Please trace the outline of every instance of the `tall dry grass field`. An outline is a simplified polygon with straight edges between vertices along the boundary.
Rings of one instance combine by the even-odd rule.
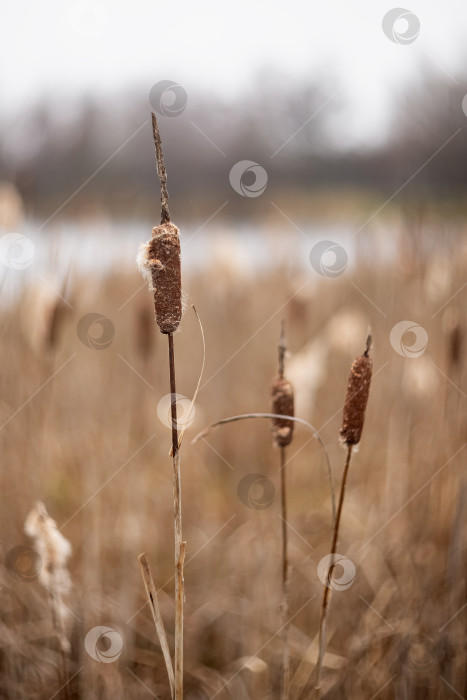
[[[185,435],[182,471],[184,534],[188,543],[185,564],[184,694],[187,699],[271,699],[280,697],[282,652],[281,621],[281,579],[280,460],[271,443],[269,421],[245,421],[223,426],[193,445],[190,440],[209,423],[231,415],[269,410],[270,377],[277,371],[277,341],[282,317],[287,327],[287,375],[296,389],[295,413],[317,427],[328,449],[336,484],[340,483],[345,455],[338,441],[350,362],[362,352],[371,326],[373,375],[360,449],[352,453],[337,547],[336,584],[330,595],[320,694],[326,698],[431,699],[467,697],[465,471],[467,430],[465,344],[466,256],[458,240],[444,245],[446,275],[439,252],[420,249],[403,263],[372,265],[370,251],[358,266],[333,280],[279,265],[250,278],[215,268],[183,277],[185,293],[196,305],[206,336],[206,363],[192,424]],[[51,316],[38,306],[38,289],[26,287],[12,306],[1,308],[0,403],[1,485],[0,696],[9,700],[44,698],[170,698],[168,679],[138,567],[138,554],[147,552],[172,653],[174,622],[172,475],[168,453],[172,439],[158,404],[167,394],[167,344],[146,311],[151,302],[136,270],[102,279],[74,275],[65,306],[55,317],[54,334],[34,332],[42,320],[50,331]],[[290,699],[313,697],[322,588],[318,565],[329,552],[332,533],[330,489],[323,450],[311,433],[295,423],[293,443],[287,448]],[[66,597],[66,634],[72,649],[66,654],[66,686],[60,683],[61,651],[51,616],[48,593],[40,584],[32,540],[24,533],[25,518],[39,499],[74,550],[67,563],[73,587]],[[188,305],[176,337],[177,391],[190,399],[195,390],[204,354],[198,322]],[[405,319],[425,328],[429,344],[418,357],[403,356],[403,348],[414,344],[409,330],[397,352],[390,340],[393,327]]]

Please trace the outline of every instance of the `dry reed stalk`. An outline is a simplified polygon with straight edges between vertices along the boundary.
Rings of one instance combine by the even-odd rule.
[[[294,416],[294,399],[293,386],[284,378],[284,361],[286,349],[285,341],[284,322],[282,321],[280,338],[278,347],[279,363],[278,375],[272,379],[271,411],[276,417],[272,419],[272,427],[273,445],[280,448],[281,501],[282,539],[282,572],[281,633],[283,645],[281,689],[281,700],[287,700],[289,696],[290,668],[290,658],[288,640],[288,619],[289,615],[288,594],[289,575],[287,529],[287,495],[286,472],[286,446],[290,444],[292,439],[294,423],[290,418],[278,418],[278,416]]]
[[[175,700],[183,700],[183,613],[184,591],[183,569],[185,545],[182,539],[181,483],[176,396],[176,386],[173,335],[180,323],[182,312],[180,244],[178,227],[171,223],[168,205],[167,177],[162,150],[161,139],[155,114],[152,112],[152,120],[157,169],[161,187],[161,224],[153,229],[151,239],[141,246],[138,258],[138,263],[143,274],[149,281],[150,287],[153,292],[156,321],[161,333],[168,335],[169,365],[171,404],[173,480],[174,502],[175,562],[175,669],[174,673],[175,693]]]
[[[369,335],[366,342],[366,348],[363,354],[355,359],[352,365],[349,376],[343,414],[342,426],[340,430],[340,439],[347,448],[347,452],[340,492],[336,518],[334,526],[330,553],[331,557],[327,578],[323,591],[323,597],[321,606],[319,630],[319,645],[317,669],[316,689],[320,697],[320,678],[326,642],[326,618],[333,571],[335,564],[334,559],[337,549],[338,534],[343,505],[345,490],[353,447],[360,441],[364,423],[366,407],[368,399],[372,373],[372,362],[369,356],[369,352],[371,345],[371,336]]]
[[[138,556],[142,575],[146,591],[149,601],[157,633],[163,654],[168,674],[172,699],[174,696],[174,675],[171,657],[164,626],[158,602],[157,593],[148,562],[147,555],[144,553]]]

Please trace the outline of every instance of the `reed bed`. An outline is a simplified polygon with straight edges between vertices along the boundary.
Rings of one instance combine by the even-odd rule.
[[[282,572],[280,476],[277,449],[271,445],[270,420],[235,422],[191,445],[190,438],[212,421],[264,407],[271,376],[276,372],[277,318],[265,323],[283,303],[290,355],[285,375],[295,356],[312,341],[321,343],[323,363],[316,375],[307,419],[320,431],[336,476],[342,468],[343,454],[337,438],[342,426],[348,439],[350,422],[341,424],[347,370],[364,337],[343,331],[360,317],[373,329],[371,393],[359,452],[353,451],[340,520],[337,551],[353,561],[357,575],[348,590],[333,592],[326,618],[326,647],[322,657],[320,691],[323,698],[428,698],[467,696],[465,628],[465,453],[466,429],[463,291],[433,316],[463,282],[465,265],[460,255],[452,263],[452,286],[427,306],[425,265],[415,273],[363,265],[340,279],[319,281],[297,299],[298,274],[285,266],[258,274],[258,280],[226,281],[223,308],[213,294],[220,272],[214,269],[184,277],[184,287],[196,301],[207,339],[206,367],[195,409],[195,418],[184,443],[184,529],[188,534],[184,644],[184,697],[188,699],[280,698],[283,650],[280,602]],[[146,550],[169,651],[175,651],[173,485],[168,467],[169,431],[155,419],[157,400],[167,393],[167,344],[155,325],[137,334],[138,309],[149,302],[144,288],[119,310],[141,283],[135,271],[118,278],[74,278],[71,309],[64,315],[53,347],[29,341],[30,298],[26,294],[2,312],[1,372],[2,530],[0,685],[5,699],[63,697],[58,676],[61,663],[47,589],[15,567],[8,555],[15,546],[33,547],[23,522],[39,498],[74,551],[67,561],[72,584],[65,670],[70,698],[122,698],[171,697],[170,684],[136,557]],[[292,443],[286,447],[289,597],[290,700],[311,696],[315,689],[323,586],[316,568],[329,551],[333,533],[332,506],[324,452],[310,432],[296,423]],[[186,313],[177,345],[177,389],[186,396],[193,396],[203,356],[197,319]],[[412,317],[428,331],[429,345],[418,360],[397,355],[388,339],[393,324]],[[76,330],[82,316],[96,310],[114,322],[115,338],[107,347],[95,351],[81,343]],[[90,629],[100,625],[112,628],[124,643],[118,660],[101,664],[89,656],[83,642]],[[262,473],[276,488],[270,507],[261,510],[250,509],[237,497],[240,480],[251,473]],[[386,315],[379,314],[350,282],[365,292]],[[50,365],[55,377],[26,402],[44,382]],[[342,333],[333,333],[328,323],[338,317]],[[298,372],[293,374],[296,398],[302,391]],[[232,356],[263,322],[265,327]]]

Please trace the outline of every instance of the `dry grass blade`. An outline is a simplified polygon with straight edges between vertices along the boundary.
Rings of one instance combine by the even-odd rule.
[[[225,418],[215,422],[205,428],[196,435],[192,440],[192,445],[206,437],[219,426],[243,420],[252,419],[280,419],[298,423],[304,426],[311,431],[323,450],[325,456],[327,473],[330,485],[332,509],[332,525],[334,525],[336,516],[335,501],[335,491],[331,465],[328,452],[325,444],[317,429],[309,422],[301,418],[290,415],[284,415],[272,413],[265,413],[260,412],[254,413],[242,414]]]
[[[196,309],[194,305],[191,306],[195,314],[199,324],[202,338],[203,353],[203,357],[201,369],[196,388],[192,398],[189,410],[185,421],[182,429],[180,432],[178,443],[178,448],[180,449],[182,443],[183,437],[188,425],[189,425],[193,409],[198,395],[201,382],[204,373],[206,354],[206,350],[205,337],[203,327],[200,318]],[[172,456],[173,452],[171,447],[170,456]]]
[[[164,626],[158,602],[157,593],[148,562],[147,555],[144,553],[138,556],[143,580],[151,609],[156,630],[158,636],[167,670],[170,686],[172,698],[174,697],[174,672],[166,635]]]

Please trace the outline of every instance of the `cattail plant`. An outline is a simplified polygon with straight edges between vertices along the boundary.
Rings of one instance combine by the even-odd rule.
[[[70,653],[70,644],[66,634],[66,621],[69,611],[63,600],[63,596],[70,592],[71,582],[67,567],[67,563],[72,551],[71,544],[58,530],[55,522],[48,514],[44,504],[38,500],[28,515],[25,522],[24,530],[34,541],[34,548],[40,558],[41,563],[38,578],[39,582],[48,592],[53,625],[58,642],[61,658],[62,666],[61,683],[66,684],[67,676],[66,654]],[[65,693],[69,695],[65,684]]]
[[[282,322],[281,333],[278,348],[279,362],[278,375],[273,378],[271,390],[271,411],[276,417],[272,418],[272,431],[273,445],[280,448],[281,500],[282,539],[282,590],[281,613],[281,626],[283,642],[282,672],[281,683],[281,700],[287,700],[289,691],[290,663],[288,641],[288,551],[287,532],[287,501],[286,478],[286,448],[292,441],[294,422],[289,418],[294,416],[294,394],[292,385],[284,376],[284,361],[286,349],[284,327],[284,322]],[[277,416],[288,416],[283,418]]]
[[[170,391],[171,397],[172,447],[174,507],[175,555],[175,651],[174,694],[175,700],[183,700],[183,610],[184,594],[183,569],[186,543],[182,541],[181,480],[177,415],[175,365],[173,335],[179,326],[182,313],[180,244],[179,229],[171,222],[168,204],[167,176],[156,115],[152,113],[153,134],[156,154],[157,170],[161,187],[161,223],[153,229],[151,239],[140,247],[138,262],[141,271],[148,280],[154,296],[155,319],[161,333],[168,336]]]
[[[459,311],[455,308],[448,308],[444,315],[443,322],[447,332],[447,351],[448,359],[447,374],[450,380],[457,387],[461,386],[462,376],[462,364],[464,344],[464,330]],[[456,391],[453,397],[453,404],[450,400],[446,385],[445,391],[444,408],[444,416],[447,417],[449,410],[457,417],[459,416],[460,402],[462,399],[462,395],[460,391]]]
[[[340,430],[340,439],[347,451],[332,539],[330,554],[331,558],[323,593],[320,618],[319,633],[319,645],[317,669],[317,681],[316,685],[319,695],[320,691],[320,679],[322,664],[325,648],[326,617],[328,606],[329,593],[335,564],[334,559],[336,553],[340,521],[342,512],[345,489],[353,447],[360,442],[363,428],[372,374],[372,362],[369,356],[369,352],[371,345],[371,336],[369,335],[366,342],[366,348],[363,354],[355,359],[350,370],[343,413],[342,426]]]

